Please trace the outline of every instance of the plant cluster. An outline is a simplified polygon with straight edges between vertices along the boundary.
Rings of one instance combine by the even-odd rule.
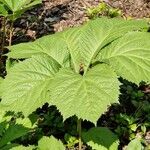
[[[98,3],[100,4],[94,7],[90,8],[87,9],[87,14],[90,19],[94,19],[99,17],[102,16],[109,16],[110,18],[117,17],[121,16],[122,14],[121,10],[114,8],[110,6],[104,2],[100,2],[102,3]]]

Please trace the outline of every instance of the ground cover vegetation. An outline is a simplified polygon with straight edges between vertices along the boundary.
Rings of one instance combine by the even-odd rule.
[[[83,150],[81,149],[94,150],[146,150],[150,149],[150,134],[149,130],[150,126],[150,104],[150,93],[149,89],[150,77],[150,44],[149,23],[147,19],[135,19],[124,17],[120,9],[114,8],[103,2],[97,6],[86,9],[85,12],[89,18],[83,24],[76,27],[71,27],[59,32],[39,38],[31,42],[16,44],[12,45],[12,41],[15,21],[24,13],[35,5],[40,7],[41,0],[5,0],[0,2],[0,14],[3,20],[1,32],[2,32],[1,45],[1,62],[3,70],[1,73],[0,84],[0,96],[1,100],[0,105],[0,149],[5,150],[57,150],[74,149]],[[9,23],[9,29],[6,28]]]

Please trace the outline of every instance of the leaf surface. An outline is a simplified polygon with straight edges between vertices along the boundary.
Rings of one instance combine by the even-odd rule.
[[[41,0],[0,0],[0,2],[1,2],[7,6],[11,11],[15,12],[23,9],[34,5],[37,4],[41,3]]]
[[[65,150],[65,148],[63,144],[60,140],[58,140],[52,136],[50,138],[45,136],[43,137],[41,137],[43,138],[39,140],[38,145],[38,150]]]
[[[87,143],[88,146],[92,147],[93,150],[118,150],[119,141],[116,135],[111,132],[108,128],[102,127],[99,127],[95,128],[91,128],[88,132],[84,133],[83,134],[83,141]]]
[[[62,66],[69,65],[69,58],[70,58],[68,50],[64,40],[63,39],[60,33],[56,33],[56,34],[48,36],[43,37],[39,39],[34,42],[25,43],[19,44],[9,47],[9,49],[12,51],[8,53],[8,57],[11,58],[19,59],[26,58],[31,58],[32,56],[41,55],[47,55],[56,61]]]
[[[142,145],[139,139],[135,139],[130,142],[125,150],[142,150]]]
[[[97,66],[92,69],[84,76],[78,75],[80,74],[75,73],[70,69],[63,69],[58,72],[55,77],[51,85],[52,90],[50,90],[51,92],[51,99],[50,104],[55,105],[56,105],[62,114],[64,118],[65,119],[66,119],[74,115],[75,115],[79,118],[85,119],[90,121],[96,124],[96,122],[102,113],[103,113],[107,110],[108,106],[112,104],[113,103],[118,102],[119,88],[119,82],[116,75],[110,67],[106,65],[102,64]]]
[[[6,78],[3,83],[2,98],[2,105],[4,105],[9,106],[5,108],[8,110],[17,111],[22,111],[26,116],[28,115],[46,102],[50,101],[49,100],[48,88],[50,84],[54,74],[59,70],[60,65],[55,61],[50,58],[50,57],[41,55],[43,56],[37,56],[15,65],[14,67],[10,69]],[[9,88],[9,93],[8,91]]]
[[[149,33],[135,32],[130,32],[132,33],[128,33],[124,36],[118,40],[115,41],[110,45],[102,50],[98,57],[99,60],[107,63],[112,66],[118,75],[121,76],[126,79],[137,84],[143,80],[143,81],[150,82],[150,35]]]
[[[29,125],[27,126],[23,126],[22,124],[18,124],[18,123],[16,124],[10,124],[8,128],[4,133],[1,139],[0,140],[0,147],[1,147],[14,140],[24,135],[29,131],[32,126],[31,127],[31,122],[29,127]],[[26,118],[24,121],[24,119],[21,121],[25,122],[29,122]]]
[[[84,67],[85,74],[92,60],[98,53],[101,49],[102,48],[111,42],[120,37],[126,33],[130,31],[137,30],[139,30],[143,28],[147,28],[147,23],[144,21],[138,21],[134,20],[130,21],[126,21],[121,19],[114,19],[100,18],[102,19],[98,19],[91,21],[80,27],[71,29],[66,31],[67,32],[63,32],[64,36],[64,40],[65,40],[69,50],[71,54],[72,61],[76,72],[79,72],[81,63]]]
[[[21,145],[17,145],[19,146],[16,146],[10,149],[11,150],[34,150],[36,148],[34,146],[30,146],[26,147]]]

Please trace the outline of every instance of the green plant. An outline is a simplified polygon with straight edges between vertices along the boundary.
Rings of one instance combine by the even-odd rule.
[[[102,3],[98,3],[100,4],[94,7],[90,8],[87,9],[87,14],[90,19],[92,19],[96,18],[100,16],[107,16],[112,18],[115,17],[121,16],[121,10],[114,8],[111,7],[106,4],[107,3],[101,2]]]
[[[19,144],[16,144],[14,141],[22,136],[23,136],[29,132],[31,131],[31,129],[35,126],[33,126],[28,118],[23,118],[25,119],[19,118],[13,118],[15,117],[4,115],[6,114],[2,111],[1,110],[0,126],[1,127],[0,130],[0,149],[3,150],[8,150],[14,147],[19,146]]]
[[[92,128],[88,131],[84,133],[83,134],[83,139],[87,144],[89,146],[94,150],[116,150],[118,149],[119,141],[116,135],[111,132],[108,128],[102,127],[94,127],[96,128]]]
[[[79,141],[76,137],[72,136],[67,133],[66,133],[64,138],[67,143],[67,145],[66,143],[67,148],[74,148],[75,147],[75,143],[76,145]]]
[[[0,0],[0,15],[5,17],[12,21],[14,21],[18,18],[27,10],[40,3],[41,3],[41,0]]]
[[[125,150],[144,150],[144,148],[141,143],[141,140],[138,138],[135,139],[130,142]]]
[[[41,0],[0,0],[0,16],[3,16],[4,17],[3,22],[3,48],[4,46],[5,29],[6,23],[6,18],[10,20],[11,21],[10,26],[9,44],[9,46],[11,45],[13,33],[13,25],[14,21],[20,17],[25,11],[42,2]]]
[[[133,20],[127,21],[119,19],[110,19],[103,18],[91,21],[82,26],[69,29],[63,32],[57,33],[53,35],[44,37],[35,41],[35,42],[20,44],[8,48],[12,51],[7,54],[8,58],[19,59],[27,59],[16,64],[9,70],[7,75],[1,85],[2,101],[1,103],[6,106],[5,109],[15,111],[22,111],[25,116],[27,116],[47,101],[50,105],[55,105],[63,116],[63,120],[75,115],[78,117],[79,145],[80,150],[82,146],[81,143],[81,121],[85,120],[93,122],[95,125],[101,114],[103,114],[112,103],[118,103],[119,89],[120,83],[117,78],[120,76],[137,84],[142,80],[150,82],[150,42],[149,44],[150,37],[149,33],[143,31],[149,27],[145,21],[139,21]]]
[[[48,137],[41,137],[43,138],[39,140],[37,150],[52,150],[50,149],[55,150],[65,150],[65,148],[62,142],[61,141],[56,139],[52,136],[50,138]]]

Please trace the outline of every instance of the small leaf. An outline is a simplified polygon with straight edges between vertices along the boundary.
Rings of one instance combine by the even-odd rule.
[[[135,139],[130,142],[125,150],[142,150],[142,145],[139,139]]]
[[[135,132],[137,129],[137,124],[133,124],[129,126],[130,129]]]
[[[22,126],[24,125],[18,124],[10,124],[8,128],[5,132],[1,139],[0,140],[0,147],[4,146],[5,145],[13,140],[14,140],[26,134],[30,129],[30,128]]]
[[[52,136],[49,138],[50,137],[46,137],[44,136],[43,138],[39,140],[38,145],[38,150],[65,150],[65,148],[62,142],[61,141],[56,139]]]
[[[118,150],[119,141],[116,135],[111,132],[108,128],[102,127],[99,127],[95,128],[91,128],[88,132],[84,133],[83,134],[83,141],[87,143],[88,146],[92,147],[93,150]]]

